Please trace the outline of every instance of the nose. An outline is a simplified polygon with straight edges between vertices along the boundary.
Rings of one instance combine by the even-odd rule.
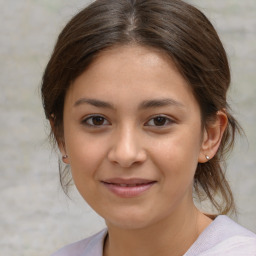
[[[128,168],[136,164],[140,164],[144,162],[145,161],[147,157],[146,152],[143,148],[134,129],[126,127],[122,129],[115,134],[113,139],[114,143],[110,150],[108,154],[108,158],[112,163],[120,165],[121,167]]]

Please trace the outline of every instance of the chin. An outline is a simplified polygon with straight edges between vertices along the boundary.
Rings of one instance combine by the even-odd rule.
[[[157,221],[153,218],[152,214],[133,211],[129,210],[131,211],[125,211],[118,214],[115,211],[115,215],[110,217],[102,217],[105,219],[107,227],[116,227],[122,229],[141,229],[146,228],[152,225]]]
[[[132,218],[126,219],[122,218],[122,219],[111,221],[106,221],[106,225],[109,227],[113,227],[121,229],[131,230],[147,228],[151,224],[146,221],[141,221],[137,219],[130,219]]]

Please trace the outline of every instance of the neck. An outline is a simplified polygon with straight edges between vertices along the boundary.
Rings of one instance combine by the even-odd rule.
[[[203,230],[211,223],[210,219],[201,213],[194,207],[189,211],[185,211],[185,214],[180,214],[180,212],[175,213],[165,219],[154,224],[146,228],[134,229],[124,229],[114,226],[108,225],[108,237],[105,244],[104,252],[104,256],[116,256],[120,255],[125,256],[156,256],[154,255],[163,256],[179,256],[184,254],[195,241]]]

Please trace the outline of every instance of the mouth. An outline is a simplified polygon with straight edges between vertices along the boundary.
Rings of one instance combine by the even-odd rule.
[[[140,195],[150,189],[156,182],[157,181],[142,179],[127,179],[113,178],[115,179],[111,179],[102,181],[102,184],[111,192],[116,195],[120,197],[127,198],[136,197]]]

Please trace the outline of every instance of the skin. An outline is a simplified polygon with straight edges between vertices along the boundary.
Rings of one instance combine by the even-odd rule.
[[[216,114],[216,121],[202,130],[199,105],[193,95],[189,86],[180,74],[170,58],[158,50],[134,45],[115,47],[102,52],[84,73],[76,79],[67,92],[64,107],[64,144],[60,143],[60,149],[63,155],[67,154],[68,158],[64,159],[65,163],[70,164],[73,178],[76,186],[81,195],[95,211],[104,218],[108,227],[108,236],[106,240],[104,251],[104,256],[127,255],[163,255],[183,255],[197,238],[200,233],[213,221],[195,208],[192,197],[193,179],[198,162],[207,162],[205,155],[213,157],[217,150],[227,123],[226,113],[220,111]],[[114,178],[129,179],[144,179],[154,182],[151,187],[137,196],[123,197],[115,194],[105,186],[104,181]]]

